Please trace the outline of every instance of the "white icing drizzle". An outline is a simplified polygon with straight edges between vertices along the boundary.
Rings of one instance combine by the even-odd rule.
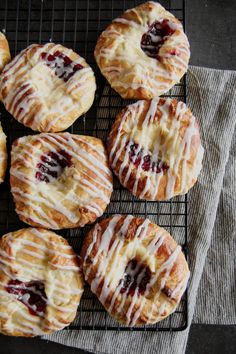
[[[35,235],[33,236],[39,237],[37,238],[43,241],[45,241],[44,235],[43,237],[42,234],[35,228],[31,228],[31,232]],[[67,244],[67,245],[60,243],[60,249],[71,250],[71,246]],[[52,245],[54,247],[58,247],[58,243],[53,242],[55,241],[48,240],[48,243]]]
[[[105,271],[107,266],[110,262],[112,258],[112,261],[111,266],[109,274],[105,277],[104,283],[99,298],[102,304],[105,304],[107,298],[109,294],[110,288],[109,290],[110,283],[112,279],[112,275],[114,274],[115,270],[119,265],[119,257],[120,251],[123,246],[124,242],[124,237],[133,218],[130,214],[125,219],[122,226],[121,227],[117,234],[117,238],[113,244],[112,247],[109,252],[109,255],[106,260],[106,264],[102,264],[102,267]],[[105,274],[105,273],[101,274],[104,278]],[[100,279],[101,281],[101,277],[100,275]]]
[[[188,272],[186,276],[172,292],[171,294],[171,298],[173,298],[177,296],[177,295],[181,298],[183,294],[186,289],[188,282],[190,274],[190,272]]]
[[[142,124],[141,129],[139,123],[145,101],[139,101],[134,104],[129,105],[120,122],[115,139],[109,155],[110,163],[115,172],[119,177],[123,185],[127,186],[131,176],[134,180],[132,190],[133,194],[137,196],[140,179],[145,179],[145,185],[138,197],[145,198],[148,194],[148,199],[155,200],[157,197],[160,183],[164,174],[163,170],[157,172],[151,168],[147,171],[142,170],[143,158],[148,153],[150,157],[150,166],[160,159],[161,163],[165,162],[169,167],[165,175],[167,179],[165,198],[170,199],[176,194],[175,187],[177,178],[180,178],[181,184],[180,189],[176,193],[181,194],[186,193],[196,179],[201,167],[203,152],[204,151],[200,143],[194,160],[191,167],[188,164],[191,152],[191,145],[193,137],[199,135],[195,122],[195,117],[189,114],[189,124],[185,129],[183,138],[180,137],[180,130],[182,126],[182,118],[188,110],[187,106],[182,102],[177,103],[175,116],[171,118],[170,113],[171,99],[167,98],[162,106],[159,102],[159,98],[150,101],[149,107]],[[129,158],[130,146],[135,143],[139,144],[135,152],[135,156],[139,156],[140,162],[136,169]],[[165,141],[161,143],[161,135],[163,131],[166,134]],[[155,121],[158,110],[161,114],[159,121]],[[153,145],[152,152],[149,152],[149,144]],[[117,167],[118,161],[122,161],[118,171]],[[122,175],[126,166],[126,175]],[[155,139],[151,138],[156,131]]]
[[[103,305],[107,308],[109,312],[113,311],[114,305],[118,302],[116,306],[116,313],[123,313],[124,307],[128,305],[126,312],[126,324],[133,326],[136,324],[145,305],[149,301],[149,293],[163,272],[165,273],[160,280],[161,284],[159,289],[156,290],[156,294],[152,300],[155,304],[159,304],[159,299],[161,292],[164,287],[172,269],[181,251],[181,247],[177,246],[170,256],[156,269],[155,263],[151,263],[150,259],[155,259],[156,255],[158,251],[165,241],[167,232],[160,228],[145,247],[145,252],[143,252],[141,258],[137,263],[134,269],[129,261],[135,258],[139,251],[143,246],[147,239],[147,234],[150,223],[148,219],[144,220],[138,227],[134,236],[129,242],[125,242],[129,227],[134,217],[128,214],[122,221],[121,226],[117,231],[117,225],[121,219],[121,215],[116,215],[110,219],[107,226],[101,235],[101,226],[97,223],[93,230],[92,237],[92,241],[89,245],[85,254],[83,264],[85,279],[88,280],[92,269],[96,269],[96,273],[91,280],[91,290],[96,294]],[[151,273],[150,279],[146,286],[144,294],[140,296],[138,287],[136,287],[133,295],[129,295],[130,286],[133,284],[131,282],[125,291],[121,294],[121,290],[123,286],[122,278],[125,270],[132,277],[136,277],[137,284],[140,284],[146,272],[146,266],[141,270],[142,264],[146,264],[148,258],[148,263]],[[175,288],[172,292],[172,298],[178,294],[178,298],[180,299],[186,287],[189,275],[189,272]],[[93,252],[94,247],[98,240],[98,234],[100,243],[95,255]],[[157,310],[160,315],[162,312],[160,305]],[[89,265],[86,264],[89,257]],[[152,313],[149,314],[151,319]]]
[[[56,264],[55,264],[51,262],[47,262],[54,267],[59,269],[66,270],[74,271],[78,272],[78,267],[76,266],[69,266],[63,265],[63,266]]]
[[[125,24],[135,28],[139,30],[140,30],[140,24],[139,24],[134,21],[125,19],[126,18],[117,18],[112,21],[115,22]]]
[[[43,59],[41,56],[43,52],[47,53],[47,58],[51,54],[55,53],[57,50],[69,57],[73,51],[51,43],[41,46],[34,44],[24,50],[12,60],[12,62],[5,67],[0,82],[0,88],[1,92],[7,89],[7,94],[4,100],[4,104],[7,110],[19,121],[26,125],[31,125],[33,129],[40,130],[42,124],[48,123],[45,129],[49,131],[56,125],[61,118],[77,110],[78,116],[87,111],[91,104],[96,86],[93,72],[91,68],[87,65],[82,57],[75,60],[68,66],[61,65],[59,58],[55,58],[57,65],[58,76],[53,75],[54,70],[47,66],[47,59]],[[84,67],[74,73],[66,83],[58,77],[64,72],[69,75],[73,68],[77,63]],[[24,61],[27,54],[33,58],[28,62]],[[17,86],[13,83],[21,80],[20,85]],[[34,67],[30,66],[32,62],[36,63]],[[50,106],[45,102],[49,100],[50,96]],[[81,108],[79,112],[78,108],[78,101]],[[9,78],[5,83],[4,79],[5,77]],[[23,84],[21,78],[24,77]]]
[[[73,173],[73,185],[67,194],[61,188],[60,182],[45,172],[49,182],[37,181],[35,175],[40,157],[47,153],[35,144],[30,144],[30,151],[27,151],[27,138],[21,138],[22,143],[26,145],[26,149],[21,149],[17,146],[12,149],[12,166],[10,171],[11,175],[23,182],[28,186],[25,192],[19,187],[12,187],[12,192],[16,201],[19,201],[33,209],[26,208],[23,210],[16,209],[17,213],[39,224],[50,228],[57,229],[61,226],[46,214],[43,207],[45,206],[50,209],[58,212],[67,218],[70,223],[77,224],[80,219],[80,214],[77,207],[78,205],[86,208],[98,217],[102,215],[105,207],[109,202],[112,189],[112,185],[111,181],[112,177],[110,170],[107,166],[105,153],[101,150],[100,145],[96,151],[92,143],[86,141],[85,137],[73,136],[69,133],[57,134],[43,134],[36,135],[35,140],[40,142],[43,147],[63,158],[59,151],[63,150],[68,151],[74,160],[82,163],[82,168],[77,171],[72,165]],[[62,172],[61,168],[50,167],[50,171],[56,171],[59,177]],[[76,182],[83,194],[77,193],[74,187]],[[81,144],[87,145],[92,153],[86,152]],[[71,209],[63,205],[68,201],[73,204]],[[19,158],[21,162],[20,167],[16,162]],[[21,168],[22,165],[27,167],[27,171]],[[30,141],[34,142],[34,137],[30,137]],[[96,158],[95,151],[97,152],[99,158]],[[67,167],[64,172],[65,172],[71,167]],[[41,170],[40,173],[45,174]],[[27,159],[25,158],[26,153]]]
[[[99,230],[100,232],[100,228],[99,224],[96,224],[93,230],[93,237],[92,241],[89,246],[87,250],[86,254],[84,258],[84,264],[85,264],[87,259],[91,252],[97,240],[97,235]],[[86,281],[88,278],[89,273],[91,268],[87,270],[86,269],[85,276]]]
[[[121,218],[121,215],[116,215],[118,216],[115,216],[110,220],[107,228],[104,232],[102,236],[100,246],[98,251],[95,256],[93,260],[93,263],[96,263],[98,259],[99,256],[102,252],[107,253],[109,248],[110,243],[113,236],[114,231],[116,226],[118,222]]]
[[[45,253],[61,256],[65,258],[72,259],[76,256],[73,255],[64,253],[54,249],[51,249],[47,247],[43,246],[38,243],[34,242],[25,239],[20,243],[23,245],[34,247],[37,251],[38,252],[34,252],[30,251],[32,253],[34,253],[34,256],[39,257],[43,257],[43,255],[40,255],[38,251],[43,251]],[[52,245],[53,247],[57,246],[54,244],[53,246],[52,242],[48,242],[48,244]],[[71,248],[69,247],[66,249],[70,250]],[[61,249],[61,245],[59,245],[60,250]],[[26,249],[22,251],[25,252],[26,250]],[[1,250],[0,252],[1,254]],[[29,252],[28,250],[27,252]]]
[[[107,41],[107,45],[95,48],[95,56],[101,70],[113,87],[119,92],[123,92],[123,94],[127,99],[125,90],[131,89],[136,90],[142,88],[155,97],[164,93],[170,89],[182,76],[187,69],[190,53],[188,39],[184,33],[181,23],[175,22],[174,16],[168,12],[158,3],[152,3],[156,6],[149,14],[144,16],[139,6],[135,8],[128,10],[124,13],[124,17],[120,17],[113,20],[113,26],[104,31],[102,35]],[[150,24],[156,21],[161,21],[164,19],[169,19],[169,25],[175,32],[166,41],[162,46],[159,51],[160,60],[149,57],[143,52],[140,43],[143,34],[148,32]],[[132,11],[136,16],[136,21],[126,18]],[[154,42],[159,40],[159,37],[150,34]],[[120,24],[127,26],[120,29]],[[173,50],[177,51],[175,55],[172,54]],[[111,48],[111,38],[114,42]],[[119,66],[116,66],[117,61],[120,61]]]
[[[169,256],[169,258],[165,261],[151,278],[148,284],[147,285],[143,298],[138,309],[134,315],[134,316],[130,325],[133,326],[135,325],[138,319],[145,304],[146,300],[151,288],[157,281],[160,275],[164,270],[165,272],[164,276],[161,279],[161,283],[160,287],[152,300],[153,304],[159,303],[158,302],[158,300],[160,296],[161,292],[164,287],[172,269],[181,251],[181,247],[177,246],[173,253]],[[152,313],[154,306],[152,306],[152,311],[150,311],[149,316],[150,320],[152,317]],[[161,314],[160,308],[159,310],[159,314]]]
[[[110,171],[108,167],[103,163],[102,163],[91,154],[89,154],[84,150],[80,147],[78,147],[74,152],[73,150],[74,146],[72,142],[73,141],[73,137],[72,135],[68,133],[64,133],[63,135],[53,134],[41,134],[40,137],[46,137],[49,142],[49,143],[46,142],[39,138],[44,145],[47,146],[56,152],[57,152],[56,148],[52,149],[52,144],[53,144],[59,147],[57,148],[63,149],[67,144],[71,149],[69,152],[72,156],[74,158],[82,163],[83,163],[83,165],[89,169],[90,164],[89,164],[87,160],[91,162],[92,166],[94,169],[97,176],[103,181],[105,186],[111,187],[111,183],[107,177],[102,173],[99,171],[101,171],[110,175]]]
[[[26,204],[28,203],[28,199],[33,201],[37,203],[42,203],[47,206],[61,213],[67,217],[69,221],[73,222],[71,223],[76,223],[78,219],[77,220],[77,216],[66,209],[63,205],[59,204],[56,204],[54,201],[53,203],[45,198],[46,197],[40,197],[27,193],[22,192],[19,188],[15,187],[14,187],[12,188],[11,189],[12,193],[16,195],[19,194],[17,198]],[[42,209],[38,206],[40,213]],[[19,196],[19,195],[24,197],[20,199]]]
[[[5,173],[5,164],[7,159],[6,144],[6,136],[2,130],[1,123],[0,121],[0,183],[4,182],[3,181],[3,177]]]
[[[0,297],[1,303],[6,302],[6,310],[10,305],[18,313],[17,320],[14,316],[14,322],[8,312],[0,312],[0,318],[6,321],[8,329],[34,335],[44,334],[49,330],[57,330],[63,328],[65,324],[59,321],[54,317],[56,312],[60,311],[63,313],[75,313],[78,302],[78,298],[73,300],[73,296],[80,296],[83,292],[83,288],[76,288],[79,284],[80,272],[79,266],[63,264],[63,258],[68,260],[75,258],[75,254],[71,254],[71,247],[60,242],[56,243],[50,240],[50,236],[45,232],[41,233],[36,229],[31,228],[27,230],[33,237],[29,238],[26,236],[15,239],[14,234],[10,233],[4,236],[8,245],[11,250],[10,254],[0,248],[0,271],[6,275],[7,279],[0,282]],[[6,291],[4,287],[19,289],[25,289],[24,284],[9,284],[9,280],[17,280],[24,282],[29,282],[33,280],[40,281],[45,284],[46,299],[42,294],[34,285],[27,287],[28,291],[41,297],[44,302],[51,308],[50,315],[48,319],[48,312],[42,312],[38,311],[36,306],[29,303],[30,295],[26,293],[21,296],[24,303],[18,301],[17,295]],[[50,258],[55,256],[61,258],[62,263],[58,264],[51,263]],[[21,258],[25,255],[34,257],[34,262],[30,262],[26,259]],[[66,285],[62,280],[68,270],[74,273],[68,273]],[[45,262],[49,265],[45,279]],[[28,308],[32,309],[37,316],[31,314],[28,310]],[[69,299],[70,306],[62,306],[67,304]],[[54,251],[51,247],[57,247]],[[50,326],[46,325],[49,320]]]

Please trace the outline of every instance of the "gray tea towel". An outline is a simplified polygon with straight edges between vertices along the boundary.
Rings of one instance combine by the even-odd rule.
[[[227,164],[226,165],[224,178],[220,196],[216,218],[211,238],[211,244],[207,256],[206,261],[199,287],[193,319],[193,323],[220,324],[236,324],[236,286],[235,265],[236,243],[236,134],[236,127],[232,141]]]
[[[236,323],[234,258],[236,233],[235,222],[236,199],[235,176],[235,159],[236,147],[234,135],[236,116],[236,72],[218,70],[196,67],[190,67],[188,75],[188,104],[199,122],[203,144],[205,151],[202,171],[198,182],[189,193],[189,259],[191,274],[189,289],[189,325],[192,321],[196,303],[195,322],[218,323]],[[185,352],[189,328],[182,332],[122,332],[110,331],[105,333],[100,331],[75,330],[63,331],[43,337],[45,339],[80,348],[97,353],[124,353],[131,354],[144,353],[176,354]]]

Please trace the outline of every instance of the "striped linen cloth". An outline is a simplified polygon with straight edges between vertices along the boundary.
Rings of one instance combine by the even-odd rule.
[[[236,244],[236,220],[235,216],[236,200],[235,176],[236,146],[235,132],[236,116],[236,72],[197,67],[190,67],[188,75],[188,104],[199,122],[202,140],[205,151],[202,171],[198,182],[189,193],[189,259],[191,274],[189,290],[189,326],[193,319],[195,323],[229,324],[236,323],[235,270],[234,260]],[[177,354],[184,353],[188,339],[189,327],[184,332],[124,332],[108,331],[110,332],[76,330],[62,331],[42,338],[97,353],[116,353],[123,354],[142,353]]]

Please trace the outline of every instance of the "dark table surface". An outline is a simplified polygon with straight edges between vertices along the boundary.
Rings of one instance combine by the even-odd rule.
[[[196,65],[223,69],[236,70],[236,0],[186,0],[187,10],[187,33],[190,41],[192,54],[191,59],[191,64]],[[236,326],[196,325],[192,324],[186,354],[231,354],[236,352]],[[0,353],[9,354],[41,354],[46,353],[55,354],[59,352],[66,354],[85,353],[78,349],[63,346],[53,343],[43,341],[39,339],[30,339],[5,337],[0,335]]]

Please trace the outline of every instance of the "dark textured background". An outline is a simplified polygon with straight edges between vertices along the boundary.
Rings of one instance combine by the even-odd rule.
[[[191,64],[196,65],[224,69],[236,70],[236,0],[186,0],[187,10],[187,31],[191,46],[192,57],[191,58]],[[229,354],[236,353],[236,326],[197,325],[192,325],[186,354]],[[0,353],[7,354],[41,354],[46,353],[55,354],[60,353],[67,354],[77,354],[85,352],[78,349],[70,348],[38,339],[28,339],[4,337],[0,335]]]

